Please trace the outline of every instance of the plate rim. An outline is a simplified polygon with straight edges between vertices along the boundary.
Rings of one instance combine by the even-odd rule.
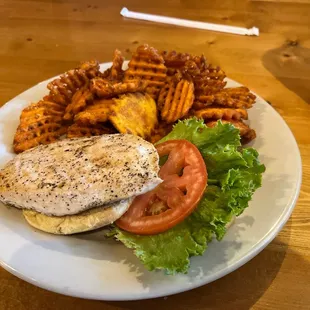
[[[298,172],[298,178],[296,184],[296,189],[289,205],[288,206],[274,224],[272,228],[268,231],[263,239],[256,243],[254,247],[250,248],[246,254],[231,266],[227,266],[209,276],[207,281],[203,278],[188,286],[180,289],[173,287],[168,294],[148,292],[139,296],[136,295],[116,298],[114,297],[110,298],[107,296],[91,296],[88,294],[83,292],[78,294],[74,291],[69,290],[63,291],[55,285],[52,286],[38,281],[31,277],[27,276],[0,260],[0,266],[15,276],[33,285],[49,291],[67,296],[93,300],[116,301],[144,300],[147,299],[164,297],[192,290],[215,281],[229,274],[244,265],[260,253],[265,247],[271,243],[287,222],[291,215],[296,205],[300,192],[302,181],[302,160],[298,144],[291,129],[283,118],[275,109],[271,107],[271,110],[274,115],[279,118],[290,134],[289,138],[293,142],[298,154],[298,158],[296,158],[299,167]],[[0,107],[0,112],[7,105],[25,93],[37,87],[41,84],[44,84],[53,79],[59,77],[59,74],[53,77],[40,82],[22,92],[8,101]],[[264,102],[268,106],[268,102],[256,93],[252,91],[250,91]],[[241,86],[245,86],[230,78],[225,79]],[[104,63],[100,63],[100,66],[107,66],[111,64],[111,62]]]

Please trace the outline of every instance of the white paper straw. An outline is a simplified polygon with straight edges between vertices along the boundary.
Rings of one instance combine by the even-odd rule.
[[[255,27],[248,29],[247,28],[231,26],[216,24],[201,22],[169,17],[162,16],[142,13],[130,11],[124,7],[120,12],[121,15],[128,18],[144,20],[160,23],[169,24],[186,27],[193,28],[215,31],[223,32],[242,35],[252,35],[259,36],[259,29]]]

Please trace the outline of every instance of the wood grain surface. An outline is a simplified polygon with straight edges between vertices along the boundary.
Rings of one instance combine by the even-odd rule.
[[[245,1],[215,0],[211,1],[185,0],[159,0],[153,1],[129,0],[125,1],[115,0],[65,0],[35,0],[31,1],[1,0],[0,8],[0,105],[36,83],[76,66],[79,61],[96,58],[102,62],[110,61],[114,48],[118,47],[128,56],[140,43],[148,43],[160,49],[175,49],[192,53],[204,53],[210,61],[221,66],[229,77],[246,85],[265,99],[282,115],[295,135],[301,152],[303,163],[303,182],[299,200],[291,218],[273,242],[260,254],[240,269],[213,283],[183,294],[152,300],[132,302],[99,302],[66,297],[37,288],[17,278],[0,268],[0,309],[67,309],[106,309],[110,310],[129,309],[310,309],[310,303],[310,96],[310,2],[306,0],[300,1]],[[260,28],[260,37],[245,37],[193,29],[189,29],[125,19],[120,16],[119,12],[124,3],[131,10],[217,23],[250,27],[255,26]]]

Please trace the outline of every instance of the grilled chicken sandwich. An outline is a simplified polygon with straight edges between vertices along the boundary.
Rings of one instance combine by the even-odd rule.
[[[23,214],[30,225],[47,232],[57,234],[72,234],[91,230],[111,224],[109,234],[129,248],[133,249],[134,253],[149,270],[158,269],[165,269],[168,274],[188,271],[191,256],[202,255],[214,237],[221,241],[230,223],[247,208],[255,190],[261,186],[262,174],[266,168],[259,162],[257,150],[251,148],[241,148],[239,130],[230,124],[219,122],[212,128],[208,128],[203,121],[194,118],[177,123],[170,133],[154,146],[137,136],[116,134],[64,140],[48,145],[37,147],[19,154],[0,171],[0,201],[24,210]]]
[[[92,230],[112,223],[124,214],[135,196],[140,195],[151,190],[163,181],[158,177],[159,167],[159,159],[157,151],[153,145],[136,136],[130,135],[115,134],[83,138],[64,140],[48,145],[42,145],[19,154],[0,171],[0,200],[4,203],[24,210],[24,216],[31,225],[41,230],[57,234],[69,234]]]

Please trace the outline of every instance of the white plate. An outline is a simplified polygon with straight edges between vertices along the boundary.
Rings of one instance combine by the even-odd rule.
[[[221,242],[213,241],[203,256],[191,258],[191,267],[187,275],[168,276],[161,272],[148,272],[130,250],[112,240],[108,242],[103,241],[102,233],[98,232],[65,237],[46,234],[35,230],[28,226],[19,210],[0,205],[0,261],[2,266],[15,275],[33,284],[58,293],[85,298],[107,300],[128,300],[149,298],[169,295],[192,289],[220,278],[244,264],[260,252],[276,235],[288,219],[296,202],[300,190],[302,170],[300,154],[295,140],[290,130],[284,121],[267,102],[258,96],[256,105],[249,111],[250,124],[257,132],[258,136],[252,146],[259,150],[261,160],[266,166],[267,170],[263,177],[263,186],[255,194],[250,206],[235,222]],[[13,157],[12,142],[21,110],[31,102],[37,102],[46,92],[47,80],[31,88],[13,99],[0,109],[0,168]],[[240,86],[235,82],[228,79],[228,86]],[[106,68],[111,64],[103,64],[102,69]]]

